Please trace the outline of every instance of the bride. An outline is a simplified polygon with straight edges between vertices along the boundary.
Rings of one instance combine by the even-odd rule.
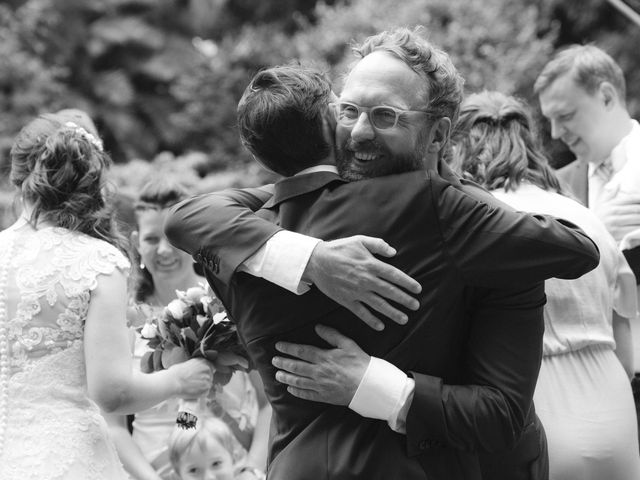
[[[212,366],[203,360],[191,360],[155,374],[145,375],[132,368],[125,314],[127,303],[126,287],[129,263],[124,254],[124,243],[105,204],[104,171],[110,161],[98,138],[60,113],[40,115],[21,130],[11,150],[11,182],[19,188],[23,204],[23,214],[16,223],[0,233],[0,476],[3,480],[48,479],[128,479],[119,461],[99,409],[114,413],[129,413],[150,407],[170,397],[197,397],[209,390],[212,379]]]

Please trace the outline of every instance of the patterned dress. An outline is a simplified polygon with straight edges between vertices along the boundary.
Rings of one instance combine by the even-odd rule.
[[[128,478],[118,458],[99,408],[88,396],[84,352],[84,328],[91,299],[91,292],[96,288],[98,275],[110,275],[117,269],[128,273],[129,263],[115,247],[105,242],[83,234],[56,227],[43,227],[35,230],[22,219],[0,234],[0,478],[4,480],[105,479],[115,480]]]

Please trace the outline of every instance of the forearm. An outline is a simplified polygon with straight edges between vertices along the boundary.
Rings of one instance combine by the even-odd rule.
[[[598,265],[599,253],[594,242],[581,230],[569,222],[542,215],[531,215],[516,211],[495,199],[490,202],[485,198],[480,200],[452,187],[444,188],[438,181],[434,180],[433,202],[438,212],[440,229],[446,254],[466,284],[489,288],[505,288],[524,287],[553,277],[564,278],[577,278]]]
[[[163,370],[148,374],[142,373],[134,369],[128,378],[114,379],[111,388],[111,403],[102,408],[108,413],[125,415],[148,409],[161,402],[179,395],[180,385],[173,371]]]
[[[526,424],[526,418],[531,407],[542,357],[542,338],[544,330],[543,309],[545,301],[544,284],[540,283],[530,288],[519,290],[497,290],[471,289],[467,291],[466,300],[472,315],[468,338],[464,347],[464,369],[454,385],[448,385],[441,378],[415,373],[416,386],[413,400],[407,419],[408,447],[417,453],[421,441],[431,440],[444,445],[465,450],[494,452],[511,448],[519,438]]]
[[[498,388],[478,385],[447,385],[439,378],[414,373],[416,386],[406,423],[407,442],[409,455],[417,454],[422,450],[425,443],[433,447],[446,447],[469,451],[480,451],[491,452],[508,450],[514,446],[525,426],[525,420],[528,409],[513,410],[512,404]]]
[[[249,449],[246,464],[264,471],[266,470],[267,462],[269,439],[269,432],[272,413],[272,407],[267,403],[261,407],[258,416],[251,445]]]
[[[198,261],[213,269],[217,276],[227,283],[239,265],[251,255],[281,228],[273,223],[258,217],[254,214],[272,194],[265,189],[230,189],[219,192],[199,196],[188,199],[171,208],[170,213],[165,224],[165,233],[173,245],[192,255]]]
[[[127,471],[131,476],[137,480],[161,480],[161,478],[144,456],[138,446],[133,439],[127,428],[125,416],[117,415],[104,415],[109,427],[111,437],[115,445],[120,460]]]

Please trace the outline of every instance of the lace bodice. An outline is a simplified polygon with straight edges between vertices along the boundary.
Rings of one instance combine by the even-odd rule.
[[[117,269],[127,272],[130,265],[124,255],[108,243],[86,235],[55,227],[45,227],[35,230],[24,221],[20,221],[0,234],[0,478],[102,478],[106,462],[113,462],[121,470],[117,458],[113,459],[104,424],[97,407],[87,396],[83,340],[83,333],[92,291],[96,288],[99,275],[112,273]],[[105,450],[96,456],[95,449]],[[86,465],[78,468],[78,460]],[[68,475],[73,470],[77,475]]]

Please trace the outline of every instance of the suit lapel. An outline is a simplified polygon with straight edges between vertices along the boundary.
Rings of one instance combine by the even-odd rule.
[[[348,183],[339,177],[336,173],[330,172],[318,172],[314,173],[306,174],[286,178],[277,182],[274,186],[274,196],[264,204],[263,208],[272,208],[289,199],[323,188],[332,182]]]

